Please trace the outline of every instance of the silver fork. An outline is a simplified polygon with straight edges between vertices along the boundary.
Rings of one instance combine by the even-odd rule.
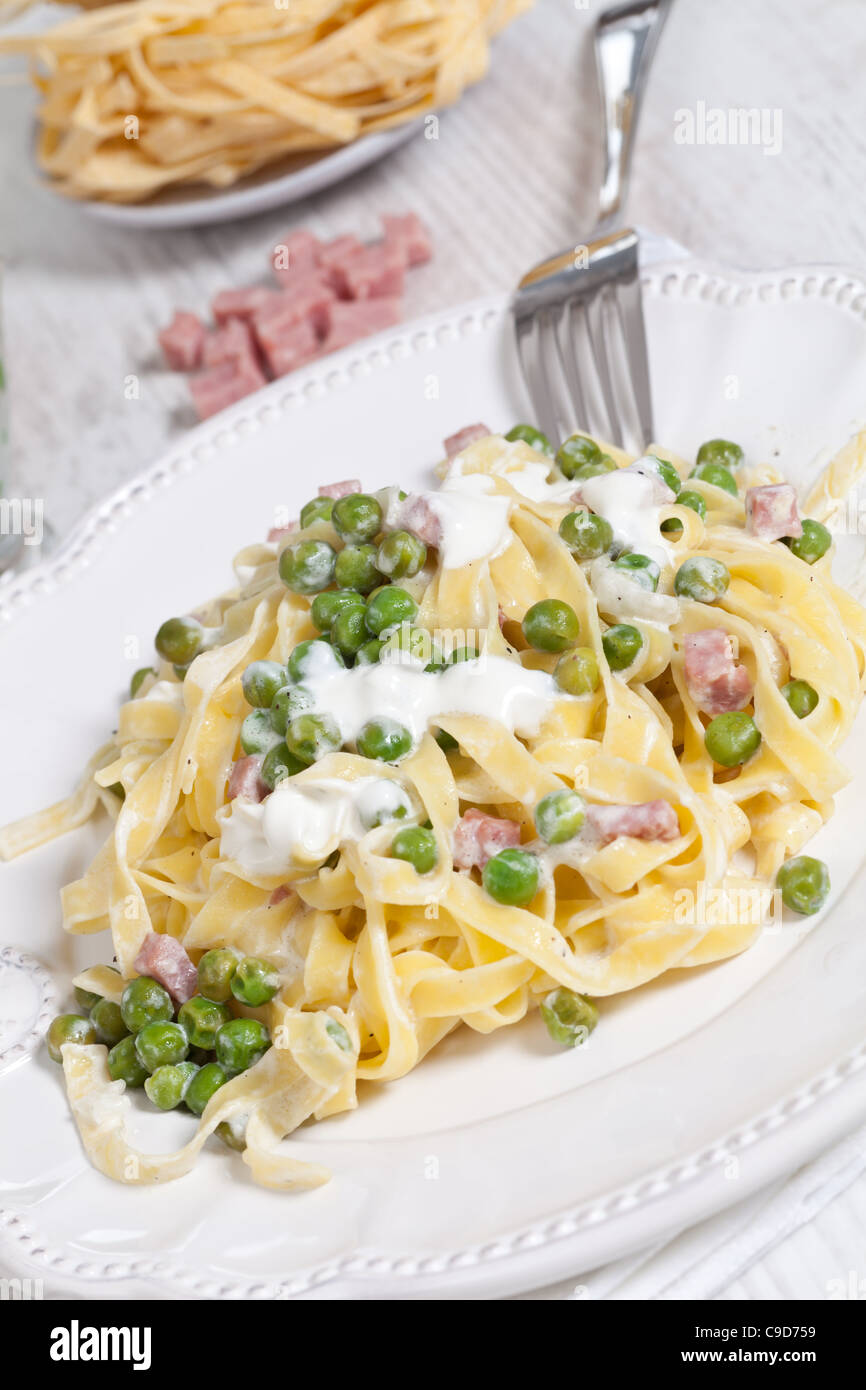
[[[653,436],[651,391],[638,266],[638,235],[628,227],[617,229],[627,189],[635,131],[651,59],[672,0],[629,0],[602,13],[595,26],[594,47],[605,128],[605,165],[599,200],[599,219],[589,240],[541,263],[522,278],[512,303],[520,362],[538,424],[552,440],[561,440],[578,428],[621,447],[642,451]]]

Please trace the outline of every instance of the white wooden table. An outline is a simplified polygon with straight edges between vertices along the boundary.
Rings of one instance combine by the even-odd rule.
[[[46,515],[62,536],[94,501],[152,460],[192,420],[183,381],[162,370],[154,339],[177,305],[204,311],[216,289],[255,281],[265,273],[267,250],[292,226],[304,224],[327,236],[350,230],[375,234],[379,212],[415,208],[434,229],[436,264],[412,274],[407,308],[410,316],[510,286],[534,261],[587,231],[593,222],[599,165],[598,128],[588,32],[600,5],[592,0],[542,0],[497,43],[490,77],[442,117],[438,141],[416,138],[381,164],[307,203],[219,228],[144,234],[100,225],[40,187],[29,158],[32,104],[27,88],[0,83],[0,255],[5,263],[5,322],[13,436],[5,490],[44,498]],[[866,50],[866,12],[860,0],[817,5],[808,0],[678,0],[662,39],[642,118],[631,202],[631,218],[708,258],[748,266],[828,260],[864,267],[866,194],[861,57]],[[828,1281],[865,1271],[866,1183],[863,1179],[838,1198],[808,1227],[752,1267],[724,1296],[753,1298],[826,1297]],[[759,145],[680,144],[675,137],[680,110],[696,111],[705,108],[758,108],[781,113],[781,150],[770,155]]]

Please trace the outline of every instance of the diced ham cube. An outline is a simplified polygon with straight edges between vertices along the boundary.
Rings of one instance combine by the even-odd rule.
[[[275,246],[272,255],[272,267],[277,278],[281,281],[300,272],[313,270],[317,265],[321,243],[313,233],[302,229],[287,235],[284,240]]]
[[[228,785],[228,799],[233,801],[236,797],[260,803],[270,794],[270,789],[260,776],[263,759],[261,755],[254,754],[245,756],[233,763]]]
[[[284,289],[253,312],[252,321],[254,331],[257,335],[261,329],[282,324],[288,326],[305,321],[309,322],[319,335],[323,334],[327,326],[327,307],[335,298],[334,291],[319,274],[304,273],[291,276],[285,283]]]
[[[297,520],[292,520],[285,525],[280,527],[275,526],[269,529],[267,536],[268,542],[278,542],[287,536],[298,530],[299,524]]]
[[[659,799],[648,802],[635,804],[591,805],[587,807],[586,821],[597,842],[604,846],[623,836],[649,841],[669,841],[677,838],[680,833],[676,812],[669,802]]]
[[[479,423],[465,427],[444,440],[444,446],[447,458],[451,459],[473,443],[490,435],[491,431],[486,425]]]
[[[177,1004],[183,1004],[197,993],[198,983],[197,969],[180,942],[170,935],[151,932],[147,935],[133,965],[139,974],[149,976],[162,984]]]
[[[386,215],[382,220],[386,241],[399,248],[404,256],[406,265],[413,266],[429,261],[432,257],[432,243],[428,232],[416,214],[411,213],[404,216]]]
[[[214,318],[218,324],[222,324],[233,318],[250,319],[255,314],[270,305],[280,304],[281,300],[281,291],[264,286],[255,286],[244,288],[225,290],[217,294],[212,301],[212,309]]]
[[[205,340],[205,328],[201,321],[195,314],[185,311],[177,311],[169,325],[159,333],[158,339],[170,369],[178,371],[189,371],[201,366],[203,344]]]
[[[362,249],[364,244],[354,235],[343,235],[321,245],[318,252],[318,265],[328,270],[340,264],[346,259]]]
[[[255,360],[250,355],[237,361],[223,363],[190,377],[190,390],[199,419],[206,419],[258,389],[265,384],[265,379]]]
[[[456,867],[462,869],[483,868],[486,863],[503,849],[520,845],[520,827],[518,823],[509,819],[493,817],[471,807],[458,821],[453,833],[453,859]]]
[[[373,299],[354,302],[335,301],[328,306],[326,315],[327,329],[322,346],[322,354],[333,352],[400,322],[402,305],[399,299],[390,297]]]
[[[256,321],[256,336],[268,368],[273,377],[282,377],[318,356],[320,348],[319,338],[311,322],[306,318],[292,324],[278,318],[264,322]]]
[[[318,487],[318,496],[336,500],[362,491],[362,483],[356,479],[350,479]]]
[[[796,492],[792,484],[782,483],[748,488],[745,495],[746,527],[748,531],[761,539],[770,542],[786,537],[801,537],[802,525],[798,511]]]
[[[393,515],[389,513],[389,529],[398,529],[410,531],[428,546],[436,548],[442,543],[442,528],[440,520],[426,497],[410,494],[396,506]]]
[[[349,300],[364,300],[377,297],[402,295],[404,285],[404,273],[405,261],[401,251],[385,242],[362,247],[333,266],[330,277],[332,285],[341,298]]]
[[[227,362],[231,363],[248,356],[254,356],[254,348],[252,338],[248,324],[241,319],[231,318],[222,326],[208,333],[205,338],[202,353],[202,364],[207,367],[217,366]]]
[[[698,709],[714,717],[718,714],[741,710],[750,702],[753,692],[753,683],[746,667],[736,662],[731,639],[724,629],[706,629],[685,636],[684,648],[684,671],[687,688]]]

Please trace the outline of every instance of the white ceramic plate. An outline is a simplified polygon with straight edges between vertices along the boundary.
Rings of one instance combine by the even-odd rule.
[[[115,203],[93,200],[81,202],[77,205],[96,219],[122,226],[154,230],[216,224],[243,218],[292,203],[329,187],[377,161],[410,139],[420,128],[422,122],[414,121],[406,125],[366,136],[331,152],[291,157],[256,172],[226,191],[218,191],[205,185],[165,190],[144,203]]]
[[[47,1293],[68,1289],[87,1296],[490,1297],[584,1272],[739,1199],[832,1141],[866,1109],[866,937],[861,922],[866,801],[866,723],[860,720],[846,750],[855,778],[814,847],[830,863],[834,890],[823,915],[769,931],[748,954],[719,966],[674,974],[639,992],[604,1002],[601,1025],[585,1048],[565,1053],[552,1048],[537,1017],[494,1036],[454,1035],[405,1080],[366,1095],[358,1112],[303,1129],[294,1141],[302,1155],[330,1165],[334,1181],[311,1193],[283,1197],[252,1187],[238,1158],[216,1147],[187,1178],[163,1188],[124,1188],[103,1179],[84,1162],[56,1069],[36,1040],[75,967],[110,953],[108,938],[64,939],[59,928],[57,889],[81,871],[105,829],[90,827],[0,871],[0,934],[10,948],[0,959],[0,1171],[2,1260],[17,1273],[43,1277]],[[232,552],[267,529],[278,503],[297,508],[320,481],[358,474],[370,485],[420,482],[439,453],[441,436],[476,418],[501,429],[526,416],[504,301],[443,314],[372,341],[271,387],[197,429],[155,467],[96,511],[51,563],[0,589],[3,738],[0,821],[62,796],[113,721],[118,700],[161,620],[225,586]],[[659,437],[687,455],[708,435],[727,434],[803,481],[826,445],[839,445],[863,421],[866,284],[843,271],[814,268],[748,275],[681,263],[652,271],[646,284]],[[141,1114],[142,1143],[170,1149],[192,1127],[190,1117]],[[858,537],[845,543],[849,571],[863,548]]]

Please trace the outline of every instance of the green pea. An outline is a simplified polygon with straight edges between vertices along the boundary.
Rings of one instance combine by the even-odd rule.
[[[351,1039],[349,1034],[345,1027],[336,1020],[332,1019],[325,1025],[325,1031],[329,1036],[341,1050],[347,1053],[353,1051]]]
[[[443,729],[437,729],[434,734],[435,741],[443,752],[456,751],[459,747],[459,743],[453,736]]]
[[[545,599],[533,604],[523,617],[522,628],[525,639],[536,650],[548,652],[562,652],[577,641],[580,629],[577,615],[569,604],[557,599]]]
[[[370,544],[348,545],[337,554],[334,578],[339,588],[353,588],[362,594],[367,594],[381,583],[383,577],[377,567],[378,548]]]
[[[359,732],[356,742],[357,751],[362,757],[389,762],[395,762],[404,757],[412,750],[412,736],[409,730],[395,720],[385,717],[380,717],[366,723]]]
[[[163,623],[156,634],[155,645],[158,652],[168,662],[184,666],[188,665],[200,651],[203,640],[203,629],[201,624],[192,617],[174,617]]]
[[[368,831],[390,822],[404,819],[411,813],[411,805],[407,796],[396,783],[390,783],[394,795],[388,799],[382,799],[371,794],[369,799],[361,798],[358,804],[359,816],[363,826]]]
[[[832,544],[832,536],[829,530],[819,522],[805,517],[802,522],[802,535],[797,538],[784,538],[783,542],[795,556],[810,565],[822,558]]]
[[[100,999],[102,996],[78,986],[74,986],[74,993],[77,1002],[81,1007],[89,1012]]]
[[[525,906],[536,896],[539,884],[539,870],[537,858],[527,851],[515,848],[510,848],[501,851],[487,862],[482,872],[483,885],[488,894],[497,902],[504,905]]]
[[[137,1033],[146,1026],[152,1023],[172,1020],[174,1013],[174,1007],[170,996],[165,988],[155,980],[147,976],[141,976],[130,981],[125,987],[122,995],[120,1009],[124,1024],[131,1033]]]
[[[744,457],[743,449],[737,444],[725,439],[712,439],[703,443],[698,450],[696,457],[696,464],[712,464],[722,466],[729,470],[733,470],[742,464]]]
[[[271,749],[264,758],[260,772],[261,779],[273,791],[279,783],[301,771],[307,765],[290,752],[285,742],[281,742]]]
[[[247,666],[242,676],[242,689],[247,703],[256,708],[270,708],[277,692],[285,683],[285,670],[279,663],[267,660],[258,660]]]
[[[287,729],[286,742],[289,753],[307,767],[327,754],[340,748],[342,744],[342,736],[336,721],[328,714],[302,714],[291,721]]]
[[[175,1064],[168,1064],[157,1067],[153,1073],[144,1080],[144,1090],[151,1102],[160,1110],[169,1111],[177,1107],[184,1098],[187,1089],[199,1069],[194,1062],[185,1061]]]
[[[129,1031],[124,1022],[119,1005],[106,998],[100,998],[92,1008],[90,1016],[91,1022],[96,1030],[98,1041],[112,1047],[126,1036]]]
[[[778,871],[777,886],[781,891],[783,901],[786,906],[802,915],[812,915],[822,907],[830,891],[830,881],[828,869],[824,862],[809,856],[797,856],[786,861]]]
[[[573,838],[579,833],[584,823],[586,813],[584,799],[575,791],[564,788],[550,793],[543,798],[536,807],[534,819],[539,836],[548,844],[561,844]]]
[[[806,718],[817,706],[819,698],[817,692],[808,682],[801,680],[791,680],[782,687],[781,693],[798,719]]]
[[[313,708],[313,698],[311,693],[301,685],[284,685],[276,694],[269,713],[270,723],[275,732],[284,737],[289,722],[293,718]]]
[[[418,609],[417,603],[407,591],[397,586],[389,585],[382,588],[368,600],[366,612],[366,624],[371,635],[377,637],[404,622],[412,623],[417,615]]]
[[[686,597],[698,602],[707,604],[717,602],[727,591],[730,581],[730,574],[724,563],[707,556],[694,556],[685,561],[677,571],[674,580],[674,591],[680,597]]]
[[[418,874],[425,874],[432,871],[438,863],[438,850],[433,830],[421,826],[403,828],[398,832],[391,844],[391,853],[393,857],[404,861],[412,865]]]
[[[373,638],[364,643],[355,655],[355,667],[375,664],[379,662],[382,650],[385,645],[383,639]]]
[[[723,465],[711,462],[703,462],[696,465],[690,473],[690,478],[698,479],[723,490],[736,497],[738,493],[737,483],[732,473]]]
[[[137,1033],[135,1041],[137,1057],[140,1063],[151,1073],[159,1066],[173,1064],[184,1060],[188,1054],[189,1046],[185,1031],[178,1022],[163,1021],[148,1024]]]
[[[423,568],[427,557],[427,548],[423,541],[412,533],[405,530],[397,530],[385,536],[379,546],[377,556],[377,565],[381,573],[395,579],[414,576]]]
[[[135,1089],[142,1086],[148,1074],[138,1059],[135,1049],[135,1037],[129,1034],[109,1050],[107,1061],[108,1069],[112,1080],[123,1080],[128,1088]]]
[[[291,591],[304,595],[310,595],[326,588],[333,582],[335,575],[336,553],[333,547],[325,541],[309,539],[296,542],[283,550],[279,558],[278,568],[281,580]]]
[[[243,1152],[246,1147],[246,1132],[247,1116],[234,1116],[229,1119],[219,1123],[214,1132],[227,1146],[237,1152]]]
[[[213,1049],[218,1029],[232,1017],[226,1004],[197,994],[185,1002],[179,1010],[177,1020],[186,1033],[190,1046],[208,1051]],[[234,979],[232,974],[230,985]]]
[[[354,608],[364,608],[364,598],[357,589],[338,589],[322,591],[314,597],[310,609],[312,622],[320,632],[329,633],[336,619],[344,610]]]
[[[452,666],[470,661],[477,660],[479,653],[474,643],[467,644],[454,647],[447,659],[446,665]]]
[[[273,726],[270,709],[255,709],[245,716],[241,726],[239,738],[242,751],[246,755],[267,753],[275,744],[279,737]]]
[[[616,624],[607,629],[602,638],[602,645],[605,657],[611,670],[620,671],[630,667],[637,657],[643,644],[643,639],[639,630],[628,624]]]
[[[601,451],[595,441],[584,435],[576,434],[569,437],[560,447],[556,453],[556,461],[561,471],[566,478],[572,479],[580,467],[597,462],[601,457]]]
[[[554,678],[558,686],[564,693],[579,696],[591,693],[597,689],[600,677],[597,659],[594,651],[588,647],[577,647],[561,656],[554,670]]]
[[[567,988],[561,987],[546,997],[540,1007],[540,1011],[552,1039],[564,1046],[573,1047],[584,1043],[598,1022],[598,1011],[591,1001]]]
[[[46,1033],[46,1044],[50,1056],[55,1062],[62,1063],[61,1046],[66,1043],[91,1044],[98,1042],[97,1031],[91,1021],[81,1015],[71,1014],[63,1014],[54,1018]]]
[[[319,521],[327,521],[331,520],[334,502],[330,497],[317,497],[312,499],[303,506],[300,513],[300,526],[304,529]]]
[[[617,471],[617,467],[612,458],[606,454],[602,454],[596,460],[582,464],[578,467],[573,475],[573,481],[578,482],[585,481],[595,477]]]
[[[239,1002],[251,1007],[258,1007],[272,1000],[280,988],[280,974],[269,961],[257,957],[247,956],[240,961],[231,982],[232,993]]]
[[[361,606],[344,609],[335,619],[330,634],[332,644],[346,660],[352,659],[369,638],[365,617],[365,608]]]
[[[705,747],[715,762],[726,767],[734,767],[742,764],[756,752],[761,742],[761,735],[752,717],[740,710],[717,715],[705,729]]]
[[[187,1108],[196,1116],[201,1116],[211,1098],[229,1079],[224,1068],[214,1061],[203,1065],[190,1080],[185,1091],[184,1100]],[[253,1020],[242,1020],[247,1023]]]
[[[682,482],[678,473],[674,466],[667,461],[653,455],[646,456],[655,466],[659,475],[665,483],[676,496],[681,492]]]
[[[139,690],[147,677],[152,676],[156,676],[157,673],[150,667],[144,667],[135,671],[131,678],[130,685],[130,697],[133,698],[137,695]]]
[[[534,426],[527,424],[516,424],[505,436],[506,440],[513,442],[521,441],[548,457],[554,457],[554,448],[546,435]]]
[[[613,563],[613,567],[627,574],[628,578],[647,590],[653,592],[657,589],[660,573],[659,565],[648,556],[634,552],[629,552],[618,557]]]
[[[294,647],[287,664],[288,674],[292,681],[301,682],[306,678],[318,675],[331,674],[334,666],[343,667],[345,664],[341,655],[328,641],[322,638],[303,640]]]
[[[435,671],[443,669],[442,652],[434,645],[430,634],[426,629],[412,626],[405,622],[389,631],[387,638],[383,641],[379,656],[380,661],[405,662],[410,658],[423,665],[426,670]]]
[[[589,511],[581,510],[568,514],[560,524],[558,533],[578,561],[591,560],[605,554],[610,548],[613,542],[613,529],[606,519]]]
[[[225,1024],[217,1035],[216,1046],[217,1061],[228,1075],[236,1075],[250,1068],[262,1057],[271,1045],[268,1030],[258,1020],[249,1018],[236,1018]]]
[[[231,999],[231,981],[237,966],[239,957],[236,952],[227,948],[211,948],[201,958],[198,965],[198,986],[200,994],[207,1000],[223,1003]]]
[[[382,509],[376,498],[362,493],[356,493],[341,498],[334,502],[331,519],[335,530],[345,542],[356,544],[370,542],[381,531],[383,518]]]
[[[707,510],[705,499],[698,493],[692,490],[684,489],[677,496],[677,505],[687,507],[697,513],[701,519],[705,519]],[[676,516],[665,520],[661,525],[661,531],[666,533],[683,531],[682,523]]]

